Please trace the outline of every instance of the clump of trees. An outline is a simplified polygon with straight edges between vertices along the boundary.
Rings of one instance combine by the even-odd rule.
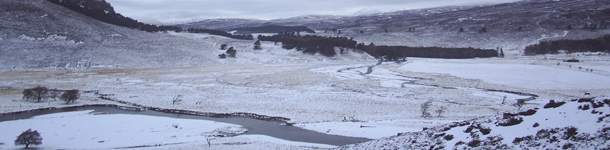
[[[498,51],[492,49],[488,49],[466,48],[455,48],[433,47],[419,47],[397,46],[376,46],[373,44],[367,45],[362,44],[358,44],[357,48],[366,52],[376,57],[383,57],[390,61],[397,61],[400,59],[407,57],[414,57],[437,58],[455,58],[459,59],[474,58],[499,57]]]
[[[62,95],[61,93],[60,99],[66,102],[66,104],[70,103],[70,102],[74,103],[80,96],[79,91],[75,89],[73,89],[71,90],[65,91]]]
[[[549,54],[558,54],[560,50],[564,50],[569,53],[580,52],[604,52],[610,49],[610,35],[605,35],[605,36],[597,38],[578,40],[564,40],[546,41],[542,41],[537,44],[530,45],[525,48],[524,53],[526,55]]]
[[[422,117],[427,118],[431,116],[431,113],[429,113],[429,110],[432,105],[432,101],[428,100],[430,101],[427,101],[421,104],[421,107]]]
[[[433,105],[431,100],[429,100],[421,104],[421,109],[422,117],[427,118],[432,117],[432,114],[429,112]],[[437,117],[441,117],[443,113],[445,113],[447,109],[447,107],[445,106],[441,106],[434,110],[434,111],[437,115]]]
[[[295,49],[304,53],[314,54],[319,53],[331,57],[336,55],[335,47],[361,50],[377,58],[384,58],[390,61],[397,61],[403,58],[408,57],[446,58],[471,58],[498,57],[498,51],[491,49],[461,48],[424,47],[392,46],[377,46],[372,43],[368,45],[362,43],[358,44],[355,40],[344,37],[329,37],[310,35],[301,36],[295,33],[281,33],[271,36],[258,36],[258,40],[265,41],[282,42],[282,47],[285,49]]]
[[[29,89],[25,89],[22,93],[24,98],[25,98],[27,102],[30,98],[35,99],[39,102],[43,99],[44,99],[48,92],[48,88],[39,86],[37,86],[37,87]]]
[[[313,54],[319,53],[323,55],[331,57],[336,55],[335,48],[336,47],[351,48],[355,48],[357,42],[352,39],[350,39],[343,37],[328,37],[312,35],[308,35],[302,36],[297,34],[293,32],[283,32],[276,35],[270,36],[265,36],[259,35],[258,39],[262,41],[266,41],[281,42],[284,49],[295,49],[304,53]]]
[[[25,148],[29,148],[30,145],[38,145],[42,144],[42,140],[43,138],[41,137],[39,132],[35,130],[33,132],[30,128],[19,135],[15,141],[15,145],[25,145]]]
[[[24,99],[28,102],[31,98],[39,102],[46,99],[52,98],[56,101],[59,96],[60,100],[66,101],[66,104],[75,102],[80,96],[79,91],[75,89],[71,90],[66,90],[50,89],[46,87],[39,86],[32,88],[28,89],[24,89],[22,92],[23,95],[22,99]]]
[[[267,25],[265,26],[254,27],[238,28],[232,29],[230,30],[234,30],[238,33],[269,33],[288,32],[300,32],[315,33],[315,31],[305,26],[289,26],[271,25]]]
[[[236,57],[237,51],[234,47],[230,47],[225,51],[227,52],[218,55],[219,57],[219,58],[223,59],[229,57]]]

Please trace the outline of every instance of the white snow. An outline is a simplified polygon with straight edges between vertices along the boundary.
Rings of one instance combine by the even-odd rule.
[[[121,69],[77,70],[5,71],[0,73],[0,87],[15,88],[11,90],[0,90],[1,113],[40,108],[69,106],[59,102],[45,101],[41,103],[23,102],[19,89],[41,86],[63,89],[97,90],[105,94],[115,94],[111,98],[147,106],[181,109],[203,112],[226,113],[243,112],[290,118],[290,122],[300,127],[324,133],[357,137],[378,138],[395,135],[400,132],[420,131],[424,127],[430,127],[454,121],[499,114],[503,112],[517,110],[511,104],[520,99],[529,97],[505,92],[492,92],[485,89],[513,91],[539,95],[538,100],[530,101],[525,107],[534,107],[551,99],[563,100],[582,95],[581,91],[608,92],[608,56],[579,56],[586,62],[574,64],[570,69],[568,62],[558,66],[565,56],[553,55],[546,59],[541,56],[527,57],[452,60],[440,59],[408,58],[408,62],[402,64],[386,63],[376,66],[367,74],[369,67],[378,63],[375,59],[366,54],[353,51],[333,57],[306,54],[293,50],[285,50],[271,42],[262,42],[263,50],[252,50],[254,41],[235,40],[206,34],[170,33],[169,36],[188,38],[192,41],[203,41],[201,53],[216,55],[224,52],[214,45],[227,44],[238,49],[237,58],[214,59],[212,65],[188,67]],[[419,104],[429,100],[433,101],[433,110],[443,106],[447,107],[447,112],[440,117],[422,119]],[[189,142],[169,147],[179,148],[201,143],[200,138],[191,137],[179,139]],[[80,104],[112,103],[90,95]],[[235,142],[253,140],[239,136],[221,139]],[[183,95],[183,102],[173,105],[170,100],[177,95]],[[61,35],[53,35],[42,39],[65,40]],[[578,66],[597,70],[592,72],[574,69]],[[38,40],[23,34],[20,39]],[[109,36],[119,38],[124,35],[113,33]],[[78,64],[82,61],[73,61],[62,65]],[[344,118],[355,118],[356,122],[344,121]],[[268,143],[280,145],[277,139]],[[506,95],[506,105],[501,103]],[[217,146],[222,142],[217,138]],[[260,146],[261,142],[253,143]]]
[[[441,74],[448,74],[463,78],[474,79],[480,79],[485,82],[524,88],[545,90],[556,89],[588,89],[607,88],[610,83],[610,77],[583,71],[571,70],[564,68],[558,68],[549,66],[526,64],[494,62],[490,61],[480,61],[476,59],[462,60],[421,59],[418,59],[399,68],[399,70],[404,71],[419,72]],[[600,66],[598,67],[608,69],[610,66]]]
[[[31,37],[24,34],[23,33],[20,37],[19,35],[19,39],[33,41],[37,39],[32,37]]]
[[[423,127],[435,126],[449,123],[457,121],[455,120],[436,120],[414,119],[409,120],[396,120],[380,121],[354,122],[350,121],[336,122],[327,122],[313,123],[297,124],[296,126],[306,129],[328,134],[337,135],[349,136],[354,137],[360,137],[372,139],[378,139],[395,135],[399,133],[410,132],[414,132],[421,131]]]
[[[530,135],[535,135],[536,132],[542,129],[562,128],[571,126],[577,128],[579,133],[594,133],[603,127],[607,127],[607,124],[597,122],[599,116],[595,115],[591,115],[591,111],[587,111],[577,110],[578,106],[584,103],[569,102],[558,108],[546,109],[538,109],[537,113],[531,116],[521,116],[524,120],[519,124],[511,126],[497,126],[493,122],[480,124],[491,129],[491,134],[487,135],[482,135],[479,139],[485,139],[490,136],[500,135],[505,139],[501,142],[511,145],[513,140],[517,137],[524,137]],[[453,135],[455,139],[445,143],[446,147],[452,147],[459,141],[467,142],[471,140],[466,138],[470,135],[463,131],[469,126],[464,126],[462,127],[457,127],[445,132],[445,133]],[[605,107],[596,108],[595,111],[610,112],[610,107],[604,106]],[[536,123],[540,124],[537,128],[532,126]]]
[[[230,131],[225,129],[232,128],[241,128],[241,126],[211,121],[167,118],[138,115],[110,114],[92,114],[91,111],[78,111],[74,112],[61,113],[37,116],[30,119],[0,122],[0,131],[4,136],[0,137],[1,143],[7,143],[4,145],[0,145],[3,149],[10,148],[19,148],[23,146],[16,146],[12,144],[16,136],[22,132],[30,128],[40,132],[43,139],[43,144],[35,147],[41,148],[62,149],[106,149],[147,145],[162,145],[174,143],[179,143],[201,141],[205,141],[205,136],[216,133],[220,129],[225,132]]]

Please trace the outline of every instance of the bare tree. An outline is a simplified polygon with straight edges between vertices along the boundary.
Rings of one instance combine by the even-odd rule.
[[[434,111],[439,115],[436,117],[441,117],[442,113],[444,113],[446,111],[447,107],[443,106],[440,107],[436,110]]]
[[[519,99],[516,101],[518,102],[513,105],[518,108],[519,111],[525,104],[525,100],[523,99]]]
[[[60,97],[61,100],[66,101],[66,105],[67,104],[71,102],[74,103],[80,96],[79,91],[75,89],[71,90],[69,90],[63,93]]]
[[[22,93],[23,95],[22,99],[25,99],[27,101],[31,98],[33,98],[34,94],[32,90],[30,89],[24,89]]]
[[[33,93],[33,97],[37,99],[37,102],[40,102],[48,92],[48,88],[39,86],[38,87],[31,89]]]
[[[206,140],[209,147],[211,147],[211,141],[210,143],[211,139],[207,136],[208,135],[204,136]]]
[[[50,98],[54,98],[52,99],[57,100],[58,96],[59,98],[61,94],[62,96],[62,92],[60,90],[54,89],[50,89],[52,90],[49,90],[48,94]]]
[[[505,101],[507,97],[506,94],[503,98],[502,104],[505,104]]]
[[[428,111],[432,105],[432,101],[430,100],[427,101],[422,104],[421,103],[421,107],[422,117],[427,118],[431,116],[431,115]]]
[[[171,104],[176,105],[174,104],[178,103],[182,101],[181,96],[182,98],[182,95],[178,95],[174,97],[172,102],[174,102]]]
[[[35,130],[33,132],[30,128],[19,135],[15,141],[15,145],[25,145],[25,148],[29,148],[29,145],[38,145],[42,144],[42,139],[39,132]]]

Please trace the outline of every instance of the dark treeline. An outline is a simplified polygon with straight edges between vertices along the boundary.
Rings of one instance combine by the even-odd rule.
[[[610,50],[610,35],[606,35],[598,38],[591,39],[577,40],[566,40],[546,41],[542,41],[537,44],[530,45],[526,47],[524,51],[525,55],[548,54],[558,54],[560,50],[564,50],[568,53],[581,52],[602,52]]]
[[[270,36],[265,36],[259,35],[258,39],[262,41],[266,41],[281,42],[284,49],[292,49],[296,48],[296,50],[311,54],[319,53],[329,57],[337,55],[336,54],[334,47],[351,48],[355,48],[357,42],[352,39],[348,39],[344,37],[327,37],[311,35],[307,35],[303,36],[297,35],[293,32],[284,32],[276,35]]]
[[[112,6],[104,0],[46,0],[59,5],[93,18],[104,22],[124,27],[130,28],[137,29],[149,32],[161,32],[170,31],[181,32],[184,30],[180,27],[172,26],[160,26],[142,23],[135,20],[131,18],[127,17],[115,12]],[[224,31],[219,30],[203,29],[194,29],[197,31],[200,31],[195,33],[206,33],[234,38],[239,39],[253,39],[251,35],[250,36],[238,35],[233,35]]]
[[[253,36],[250,34],[246,34],[236,35],[229,33],[228,33],[224,31],[208,29],[195,28],[191,28],[186,30],[191,33],[206,33],[216,35],[223,36],[236,39],[240,39],[253,40]]]
[[[338,47],[342,50],[346,48],[351,49],[356,49],[361,50],[377,58],[383,58],[395,61],[405,57],[415,57],[438,58],[471,58],[498,57],[498,51],[489,49],[461,48],[452,48],[430,47],[418,47],[396,46],[377,46],[372,43],[368,45],[362,43],[358,44],[355,40],[344,37],[328,37],[309,35],[302,36],[294,33],[281,33],[273,36],[258,36],[258,40],[265,41],[282,42],[282,47],[285,49],[291,49],[295,48],[299,51],[312,54],[319,53],[328,56],[332,56],[336,55],[334,47]]]
[[[380,56],[384,56],[386,59],[396,61],[401,58],[408,57],[414,57],[437,58],[445,58],[460,59],[475,58],[498,57],[498,51],[491,49],[461,48],[455,48],[433,47],[419,47],[397,46],[379,46],[358,44],[357,48],[362,50],[376,57]]]
[[[289,32],[300,32],[315,33],[315,31],[305,26],[290,26],[270,25],[265,25],[267,26],[252,27],[240,28],[230,29],[232,30],[236,30],[236,33],[270,33]]]

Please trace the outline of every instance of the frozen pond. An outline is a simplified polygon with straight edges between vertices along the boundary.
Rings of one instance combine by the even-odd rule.
[[[43,138],[43,144],[39,147],[62,148],[113,148],[130,147],[142,145],[171,144],[194,142],[205,142],[205,136],[214,135],[236,136],[243,135],[264,135],[284,140],[307,143],[316,143],[324,145],[332,145],[336,146],[366,141],[369,139],[329,135],[288,125],[280,121],[269,121],[259,120],[247,117],[208,117],[192,115],[167,113],[149,110],[145,111],[134,111],[121,109],[113,107],[94,106],[38,111],[4,116],[0,116],[0,131],[6,136],[0,139],[0,148],[14,148],[13,141],[18,134],[30,128],[40,131]],[[82,147],[77,144],[73,146],[60,144],[65,143],[84,142]],[[72,142],[58,141],[60,138]],[[64,133],[59,131],[71,132],[73,133]],[[61,136],[57,134],[70,134]]]

